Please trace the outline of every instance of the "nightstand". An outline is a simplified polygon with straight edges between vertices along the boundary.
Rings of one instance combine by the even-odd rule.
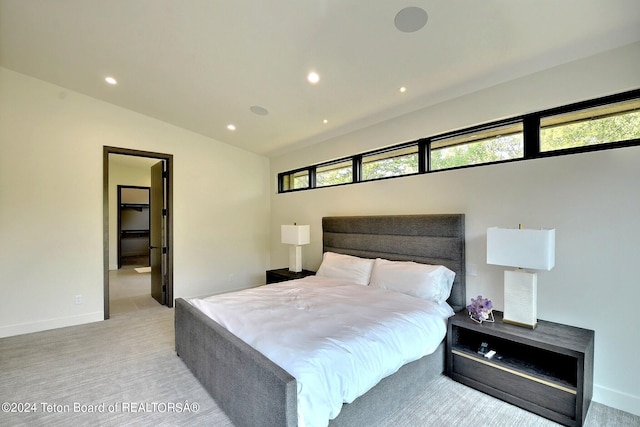
[[[269,284],[281,282],[290,280],[299,279],[315,274],[315,272],[307,270],[303,270],[300,272],[292,272],[287,268],[278,269],[270,270],[266,271],[266,283]]]
[[[540,320],[534,330],[524,328],[502,322],[502,313],[494,311],[495,323],[476,323],[470,319],[467,312],[463,310],[448,320],[446,372],[452,379],[527,410],[567,426],[582,426],[592,398],[593,382],[594,331]],[[488,349],[497,352],[490,359],[478,352],[483,343],[488,344]]]

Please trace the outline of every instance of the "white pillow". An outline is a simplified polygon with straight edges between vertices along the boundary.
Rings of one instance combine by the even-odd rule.
[[[317,276],[321,276],[333,278],[344,279],[357,284],[368,286],[370,280],[372,268],[375,260],[330,252],[325,252],[323,256],[323,260],[316,274]]]
[[[407,294],[423,299],[439,303],[446,301],[449,297],[455,276],[454,272],[443,266],[439,265],[434,265],[422,264],[409,261],[392,261],[376,258],[371,277],[370,286],[391,290]]]

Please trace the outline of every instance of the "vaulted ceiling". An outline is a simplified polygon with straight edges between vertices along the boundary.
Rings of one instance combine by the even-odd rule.
[[[158,119],[262,155],[275,155],[299,146],[305,146],[500,83],[640,40],[640,0],[461,0],[457,1],[345,0],[0,0],[0,66],[5,67]],[[306,81],[311,70],[320,76],[316,85]],[[117,79],[116,86],[105,83],[107,75]]]

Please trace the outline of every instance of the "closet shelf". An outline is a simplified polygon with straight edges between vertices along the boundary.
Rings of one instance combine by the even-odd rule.
[[[149,204],[143,204],[127,203],[123,203],[120,205],[122,210],[123,209],[133,209],[138,211],[142,211],[144,209],[149,209]]]
[[[121,233],[122,237],[144,237],[149,236],[149,230],[121,230]]]

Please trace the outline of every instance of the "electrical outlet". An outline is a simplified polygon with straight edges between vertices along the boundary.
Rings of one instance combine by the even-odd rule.
[[[82,304],[83,300],[83,296],[81,295],[76,295],[75,298],[75,304],[78,305]]]

